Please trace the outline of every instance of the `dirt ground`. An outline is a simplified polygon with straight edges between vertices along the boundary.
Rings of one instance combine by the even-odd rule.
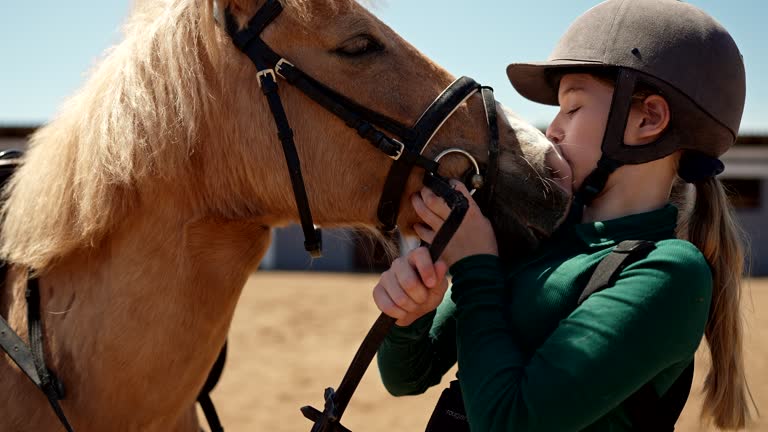
[[[212,395],[227,432],[296,431],[310,431],[311,423],[300,415],[299,407],[310,404],[321,409],[323,388],[337,386],[356,349],[378,314],[370,295],[377,275],[357,274],[260,272],[251,277],[240,300],[230,335],[228,361],[220,383]],[[426,395],[400,398],[390,397],[381,384],[375,366],[369,369],[345,414],[343,424],[355,432],[400,431],[422,431],[443,386],[433,388]],[[768,431],[768,330],[768,279],[750,281],[746,312],[747,325],[746,342],[748,377],[755,400],[765,416],[749,427],[747,431]],[[686,432],[711,430],[699,424],[697,418],[700,407],[700,394],[706,356],[701,351],[697,356],[697,369],[691,397],[676,428],[677,432]]]

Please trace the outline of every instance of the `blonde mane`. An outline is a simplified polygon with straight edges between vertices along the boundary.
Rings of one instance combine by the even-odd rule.
[[[135,206],[148,179],[170,181],[183,179],[190,169],[190,157],[209,130],[220,128],[216,121],[226,117],[225,83],[212,71],[221,71],[223,38],[227,37],[215,23],[213,0],[145,0],[137,3],[124,28],[125,40],[108,51],[82,88],[66,103],[52,121],[33,135],[23,165],[3,192],[3,225],[0,237],[0,253],[4,259],[43,271],[56,259],[76,249],[95,244]],[[311,0],[282,0],[289,14],[308,21],[312,11]],[[327,7],[343,0],[322,2]]]

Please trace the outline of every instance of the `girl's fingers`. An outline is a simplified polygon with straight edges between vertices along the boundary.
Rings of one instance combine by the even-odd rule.
[[[395,303],[401,308],[409,312],[418,311],[419,305],[428,297],[427,288],[423,285],[419,276],[413,268],[410,263],[403,259],[398,259],[392,264],[393,276],[393,281],[386,285],[388,294]]]
[[[447,282],[446,276],[449,269],[449,268],[446,262],[442,260],[438,260],[434,265],[434,268],[437,280],[440,281],[446,280]]]
[[[438,281],[435,273],[435,269],[429,251],[426,247],[420,247],[415,249],[408,254],[408,261],[412,266],[416,268],[422,283],[428,288],[432,288]],[[427,297],[425,290],[423,299],[417,298],[413,296],[414,300],[421,304]]]
[[[389,296],[385,288],[380,283],[373,289],[373,295],[374,301],[380,311],[393,318],[397,319],[401,319],[406,317],[408,313],[404,310],[396,305],[392,299]]]
[[[449,184],[456,190],[462,193],[466,198],[471,199],[471,196],[469,191],[464,183],[456,179],[449,179]]]
[[[448,280],[446,276],[448,270],[448,266],[443,260],[439,260],[434,264],[435,271],[438,281],[434,287],[429,290],[429,295],[433,298],[436,303],[442,302],[444,296],[447,291],[448,287]]]
[[[390,270],[383,273],[380,279],[380,284],[384,289],[389,299],[396,307],[405,311],[406,313],[416,309],[416,304],[410,299],[401,286],[397,273],[402,270],[398,269],[402,264],[403,260],[400,258],[394,261]]]
[[[442,220],[446,219],[450,213],[450,209],[443,199],[438,196],[428,188],[425,187],[421,189],[419,194],[424,203],[430,211],[431,210],[435,214]]]
[[[471,195],[465,184],[460,181],[456,179],[450,179],[449,182],[454,189],[454,190],[458,191],[463,194],[468,201],[470,211],[476,211],[482,214],[479,207],[474,199]]]
[[[430,229],[425,225],[421,223],[414,225],[414,230],[419,238],[430,245],[433,242],[436,232]]]
[[[438,230],[442,226],[444,219],[432,211],[427,205],[420,194],[414,194],[411,199],[413,207],[419,217],[434,230]]]

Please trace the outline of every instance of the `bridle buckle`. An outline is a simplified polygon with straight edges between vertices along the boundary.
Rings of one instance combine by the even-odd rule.
[[[396,161],[399,160],[399,159],[404,152],[405,150],[405,144],[397,140],[393,139],[390,140],[399,146],[399,148],[395,155],[389,155],[390,158]]]
[[[284,58],[281,58],[277,63],[275,66],[274,70],[277,74],[278,75],[284,79],[288,79],[281,73],[282,66],[287,65],[291,67],[295,67],[295,66]]]
[[[271,77],[273,82],[276,83],[277,81],[275,71],[274,69],[266,69],[264,70],[258,71],[256,75],[258,84],[261,89],[262,85],[262,80],[267,78],[267,76]]]

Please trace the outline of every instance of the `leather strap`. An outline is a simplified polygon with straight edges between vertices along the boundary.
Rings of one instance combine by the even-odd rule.
[[[66,417],[58,401],[64,398],[64,389],[63,384],[59,381],[55,375],[50,372],[45,363],[44,346],[42,326],[40,315],[40,302],[39,283],[37,278],[33,277],[28,280],[28,287],[26,291],[28,322],[28,331],[33,362],[39,378],[39,387],[48,399],[50,405],[67,432],[74,432]]]
[[[480,89],[480,85],[470,78],[462,77],[455,81],[440,95],[436,98],[413,127],[416,133],[415,139],[405,142],[407,151],[414,153],[421,154],[439,128],[466,99]],[[396,223],[403,194],[409,177],[414,167],[405,160],[396,160],[391,167],[387,177],[379,204],[377,214],[381,225],[380,229],[385,232],[393,232],[397,227]]]
[[[311,432],[349,432],[340,422],[354,392],[382,342],[396,320],[382,313],[375,322],[358,349],[339,386],[337,391],[330,387],[325,389],[324,394],[325,403],[323,412],[308,405],[300,409],[303,415],[314,422]],[[451,213],[435,236],[433,243],[429,248],[431,258],[435,262],[443,252],[449,241],[460,225],[469,207],[467,199],[460,193],[454,190],[446,180],[434,174],[427,173],[425,177],[425,184],[445,200],[451,209]]]
[[[268,0],[263,7],[258,10],[245,29],[238,30],[236,21],[227,8],[225,12],[227,29],[235,45],[247,54],[257,68],[261,89],[266,98],[277,129],[277,135],[282,147],[290,177],[297,209],[305,239],[304,246],[313,258],[322,257],[322,238],[320,230],[315,228],[303,179],[300,163],[294,140],[293,132],[290,127],[283,105],[278,93],[278,87],[273,69],[272,58],[260,54],[258,50],[261,32],[282,12],[283,8],[279,1]]]
[[[681,413],[689,395],[694,371],[694,362],[692,361],[681,374],[661,399],[656,392],[651,382],[646,383],[626,400],[625,405],[633,426],[636,430],[646,432],[667,432],[674,431],[674,426]],[[644,258],[657,247],[653,242],[640,240],[628,240],[620,243],[599,263],[578,300],[578,306],[593,294],[614,285],[620,274],[627,266]]]
[[[32,353],[27,345],[10,326],[4,318],[0,315],[0,345],[6,353],[33,383],[39,388],[41,388],[41,382],[37,372]],[[7,263],[0,261],[0,289],[4,288],[7,272]]]
[[[611,173],[625,163],[613,157],[624,148],[624,134],[632,102],[632,97],[637,79],[637,72],[627,69],[620,69],[613,95],[601,148],[603,153],[597,167],[583,180],[581,188],[576,192],[576,198],[581,205],[588,205],[602,192]]]
[[[27,305],[28,336],[30,344],[26,344],[10,326],[6,320],[0,316],[0,346],[32,383],[44,393],[57,417],[67,432],[73,431],[58,401],[64,398],[64,388],[61,382],[50,372],[45,364],[44,345],[41,319],[40,314],[40,303],[39,284],[37,278],[31,278],[27,283],[26,297]],[[0,186],[4,185],[18,166],[18,162],[24,153],[15,149],[0,153],[0,158],[3,162],[0,166]],[[0,260],[0,290],[5,289],[5,283],[7,276],[8,264]]]
[[[602,259],[595,269],[590,279],[581,294],[576,305],[581,305],[588,297],[595,293],[613,285],[619,277],[621,272],[629,265],[646,257],[650,252],[656,248],[653,242],[642,240],[628,240],[620,243],[606,256]]]
[[[321,257],[322,239],[320,230],[315,228],[304,183],[299,157],[295,145],[293,132],[289,125],[285,111],[278,93],[278,86],[272,75],[261,75],[261,88],[266,97],[277,128],[277,134],[282,146],[293,189],[295,201],[297,206],[302,228],[305,238],[305,248],[313,258]]]
[[[214,388],[218,382],[222,373],[226,361],[227,351],[227,343],[225,342],[199,394],[197,400],[201,407],[208,423],[210,432],[224,432],[224,430],[214,405],[210,397],[210,393]]]
[[[0,317],[0,346],[26,376],[39,388],[41,388],[41,381],[36,369],[31,351],[25,342],[20,338],[3,317]]]
[[[489,134],[488,159],[482,193],[479,205],[485,215],[491,215],[490,210],[492,207],[492,200],[495,195],[495,188],[498,180],[499,166],[499,138],[498,117],[495,98],[494,98],[492,87],[484,86],[480,88],[485,110]]]

